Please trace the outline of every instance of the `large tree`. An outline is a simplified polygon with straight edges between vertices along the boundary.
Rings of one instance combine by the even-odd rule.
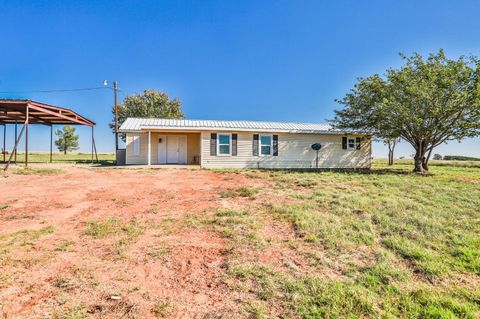
[[[122,103],[118,105],[118,111],[119,125],[121,125],[128,117],[151,118],[184,119],[184,115],[181,108],[181,103],[178,98],[172,99],[165,93],[154,90],[144,90],[143,94],[139,94],[137,93],[126,97]],[[115,132],[115,117],[113,117],[113,120],[110,124],[112,131]],[[115,109],[112,107],[112,114],[115,116]],[[122,140],[126,139],[122,134]]]
[[[76,133],[76,130],[73,126],[65,125],[62,130],[56,130],[55,134],[59,137],[56,141],[55,139],[55,145],[57,146],[58,150],[64,153],[65,155],[69,151],[71,151],[79,149],[79,140],[78,142],[79,137]]]
[[[359,78],[353,89],[343,98],[336,101],[345,107],[341,110],[335,111],[336,115],[332,121],[335,127],[343,129],[350,129],[367,131],[378,137],[399,137],[411,144],[415,151],[415,172],[428,172],[428,163],[434,147],[451,140],[460,140],[467,137],[474,137],[480,135],[480,65],[477,57],[461,57],[456,60],[448,59],[442,49],[436,54],[430,54],[426,59],[417,53],[409,57],[401,55],[404,60],[404,65],[397,69],[388,69],[383,76],[376,74],[366,78]]]

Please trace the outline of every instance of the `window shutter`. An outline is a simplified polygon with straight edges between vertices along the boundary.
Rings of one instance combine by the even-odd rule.
[[[237,141],[238,137],[237,134],[232,134],[232,152],[231,150],[232,156],[237,156]]]
[[[258,155],[259,141],[259,135],[257,134],[253,134],[253,147],[252,152],[253,150],[253,156],[258,156],[259,154]]]
[[[210,155],[212,156],[216,156],[217,144],[217,134],[215,133],[211,133],[210,146]]]
[[[273,156],[278,156],[278,135],[273,135]]]
[[[342,147],[343,149],[347,149],[347,137],[342,137]]]
[[[361,147],[361,139],[362,138],[358,137],[356,139],[356,147],[358,151]]]

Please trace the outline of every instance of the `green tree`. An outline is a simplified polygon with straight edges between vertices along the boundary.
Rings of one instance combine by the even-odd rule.
[[[399,138],[384,138],[382,140],[385,145],[387,145],[388,149],[388,165],[390,166],[394,164],[394,151],[397,144],[400,140]]]
[[[154,90],[145,90],[142,95],[137,93],[130,96],[126,96],[122,103],[118,105],[118,109],[119,127],[128,117],[147,118],[183,119],[184,115],[181,108],[181,103],[178,98],[172,99],[165,93]],[[112,131],[115,132],[115,111],[112,107],[113,120],[110,124]],[[121,134],[122,139],[125,141],[125,135]]]
[[[78,140],[79,138],[75,131],[77,130],[73,127],[68,125],[65,125],[62,130],[56,130],[55,134],[59,137],[56,141],[55,139],[55,144],[57,147],[59,151],[64,152],[65,155],[69,151],[71,151],[79,149],[79,142]]]
[[[438,154],[434,154],[433,157],[434,160],[442,160],[443,156],[442,158],[442,155]]]
[[[378,137],[399,137],[411,144],[414,149],[415,172],[428,172],[428,162],[433,149],[439,145],[451,140],[460,140],[467,137],[474,137],[480,135],[480,62],[475,56],[461,57],[456,60],[448,59],[441,49],[437,54],[431,54],[425,59],[419,54],[408,57],[401,55],[405,62],[403,66],[397,69],[388,69],[383,77],[377,74],[364,78],[359,78],[353,89],[343,98],[336,101],[344,106],[342,110],[335,111],[336,115],[332,122],[335,127],[342,129],[365,130]]]

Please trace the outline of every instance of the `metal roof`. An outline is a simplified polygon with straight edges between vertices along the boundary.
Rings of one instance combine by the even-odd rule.
[[[334,130],[330,125],[324,124],[305,123],[283,122],[246,121],[200,120],[170,119],[152,118],[127,118],[120,128],[119,132],[139,132],[143,130],[174,130],[197,131],[207,130],[226,131],[244,131],[269,132],[304,133],[344,134],[344,131]]]
[[[95,125],[94,122],[69,109],[63,107],[55,106],[31,100],[15,99],[0,99],[0,124],[12,124],[17,123],[21,124],[27,120],[27,110],[28,112],[28,124],[42,124],[46,125],[59,124],[77,124],[91,126]]]

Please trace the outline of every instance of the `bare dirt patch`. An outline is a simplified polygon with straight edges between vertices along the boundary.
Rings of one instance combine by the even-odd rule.
[[[5,206],[0,212],[0,262],[3,270],[0,279],[0,312],[4,318],[152,318],[165,316],[175,318],[217,318],[220,313],[234,314],[224,309],[236,309],[235,300],[229,297],[229,290],[224,281],[225,264],[229,246],[222,235],[211,227],[204,227],[204,221],[212,217],[218,209],[228,205],[259,200],[247,196],[225,199],[220,196],[221,191],[243,187],[252,189],[267,184],[266,180],[249,178],[244,174],[195,170],[121,170],[113,169],[97,170],[74,167],[63,167],[60,173],[48,175],[8,175],[0,180],[2,192],[1,204]]]

